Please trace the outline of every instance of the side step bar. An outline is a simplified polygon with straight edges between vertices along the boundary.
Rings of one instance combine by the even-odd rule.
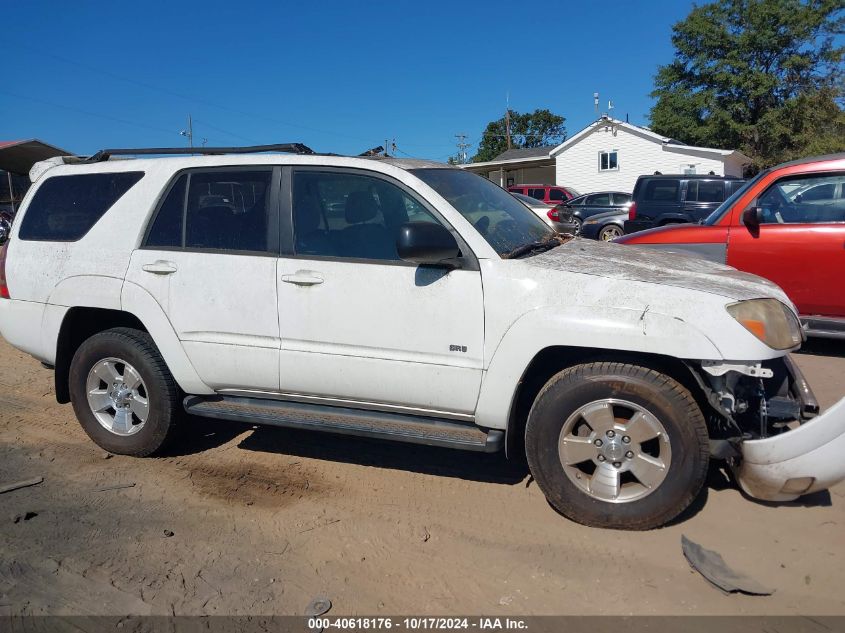
[[[503,448],[504,432],[500,430],[485,430],[473,425],[444,419],[295,402],[228,396],[188,396],[184,401],[184,408],[190,414],[203,417],[283,427],[322,431],[473,451],[494,452]]]

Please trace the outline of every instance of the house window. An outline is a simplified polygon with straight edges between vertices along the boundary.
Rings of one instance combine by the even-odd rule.
[[[618,170],[618,153],[616,149],[611,151],[600,152],[599,157],[599,171],[603,171]]]

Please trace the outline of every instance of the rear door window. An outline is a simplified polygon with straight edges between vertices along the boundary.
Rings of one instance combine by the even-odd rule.
[[[128,172],[71,175],[50,177],[38,189],[26,212],[19,233],[20,240],[28,240],[69,242],[81,239],[125,193],[143,177],[144,172],[132,171]]]
[[[278,227],[270,196],[272,168],[253,170],[217,170],[189,172],[180,176],[163,199],[144,244],[148,248],[183,248],[193,250],[205,250],[264,253],[276,251]]]
[[[658,179],[660,180],[651,180],[646,183],[643,199],[650,202],[672,202],[677,201],[680,187],[680,180]]]
[[[612,196],[614,205],[623,205],[629,203],[631,200],[631,195],[627,194],[614,193]]]
[[[741,188],[745,184],[745,180],[736,180],[728,182],[728,196],[732,195]]]
[[[610,193],[603,193],[601,194],[594,194],[587,197],[587,206],[610,206]]]
[[[545,199],[545,188],[528,188],[528,195],[536,199],[541,201]]]
[[[716,203],[720,203],[724,200],[725,186],[724,181],[698,180],[690,180],[688,183],[686,200],[689,202]]]

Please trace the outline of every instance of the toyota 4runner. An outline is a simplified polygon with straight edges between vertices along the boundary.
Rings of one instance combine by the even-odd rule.
[[[567,517],[588,525],[633,529],[658,527],[680,514],[701,491],[710,457],[726,460],[750,497],[784,501],[831,486],[845,477],[845,399],[822,415],[804,378],[787,355],[803,342],[795,307],[776,285],[725,266],[651,250],[560,237],[512,196],[481,176],[425,161],[316,155],[295,144],[204,155],[110,160],[110,155],[145,152],[105,150],[90,158],[64,157],[35,165],[29,190],[0,254],[0,333],[12,344],[54,369],[56,399],[70,404],[91,440],[109,452],[140,456],[152,455],[174,437],[184,413],[209,418],[310,429],[469,450],[523,454],[538,485],[553,506]]]

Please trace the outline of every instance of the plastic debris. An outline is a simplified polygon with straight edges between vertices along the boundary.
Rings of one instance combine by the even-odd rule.
[[[737,592],[752,595],[771,595],[775,591],[762,585],[755,580],[730,568],[719,553],[706,549],[682,535],[681,539],[682,551],[692,568],[699,572],[705,579],[721,590],[727,593]]]

